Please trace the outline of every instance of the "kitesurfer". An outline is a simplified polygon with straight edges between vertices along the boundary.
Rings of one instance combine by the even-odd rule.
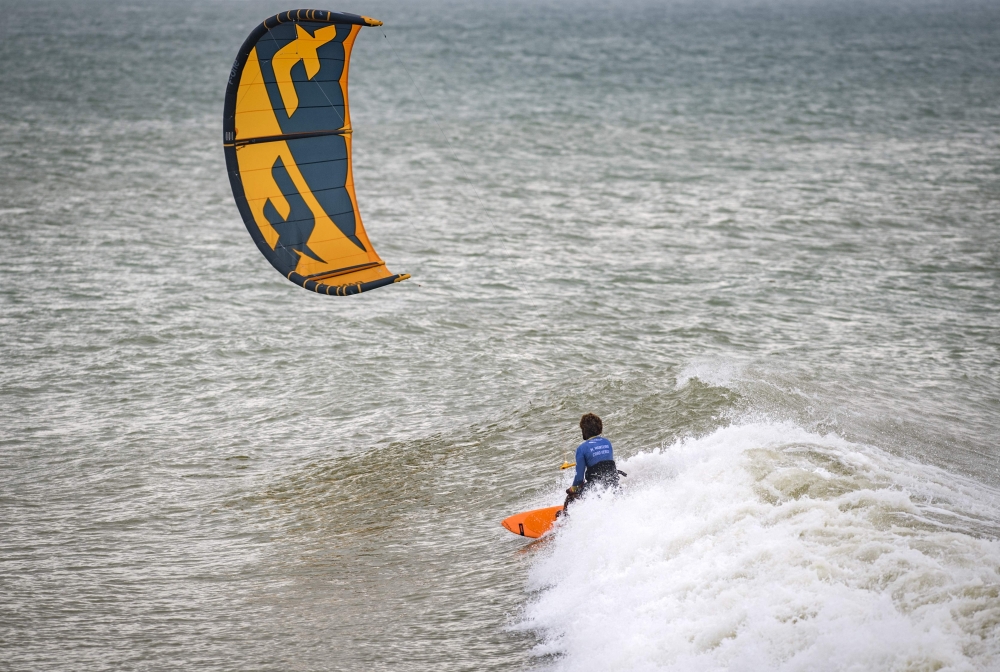
[[[603,428],[602,420],[596,414],[588,413],[581,416],[580,425],[583,441],[576,450],[576,471],[573,485],[568,489],[563,511],[565,512],[571,502],[596,485],[619,489],[619,473],[613,458],[613,450],[611,442],[602,436]]]

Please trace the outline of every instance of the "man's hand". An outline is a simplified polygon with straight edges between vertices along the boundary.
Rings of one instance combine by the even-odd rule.
[[[581,486],[577,485],[573,485],[565,491],[569,495],[578,495],[583,487]]]

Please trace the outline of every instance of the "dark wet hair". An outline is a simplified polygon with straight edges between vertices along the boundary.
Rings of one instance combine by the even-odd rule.
[[[597,416],[591,413],[587,413],[582,416],[580,422],[580,427],[582,431],[583,439],[587,440],[601,434],[603,430],[603,425],[601,419]]]

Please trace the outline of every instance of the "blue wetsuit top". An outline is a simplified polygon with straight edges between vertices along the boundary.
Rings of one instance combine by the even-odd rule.
[[[585,471],[587,467],[591,467],[600,462],[609,460],[613,460],[613,451],[611,443],[608,439],[598,436],[587,440],[580,444],[576,450],[576,473],[573,485],[582,485],[584,482]]]

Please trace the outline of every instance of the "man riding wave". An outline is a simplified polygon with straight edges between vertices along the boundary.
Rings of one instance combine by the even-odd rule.
[[[576,472],[573,485],[568,489],[563,511],[567,510],[569,503],[596,485],[618,489],[619,485],[619,474],[613,456],[613,447],[609,440],[601,436],[604,424],[596,414],[587,413],[580,419],[580,427],[584,441],[576,448]]]

